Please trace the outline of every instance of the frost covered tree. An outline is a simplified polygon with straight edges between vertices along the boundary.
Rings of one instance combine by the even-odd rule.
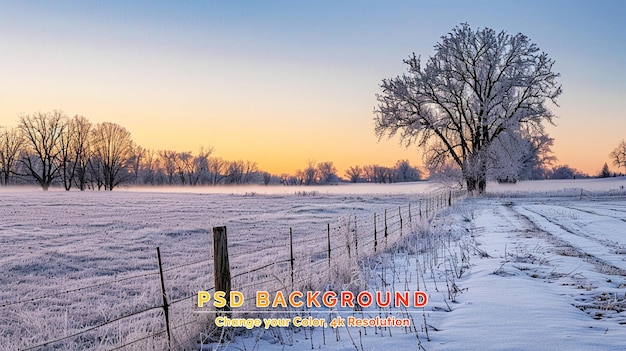
[[[498,180],[500,182],[515,182],[519,180],[538,179],[545,179],[548,172],[548,167],[552,165],[556,159],[552,154],[551,147],[553,144],[553,139],[546,134],[542,128],[522,128],[519,129],[506,131],[499,137],[489,149],[488,172],[489,178]]]
[[[418,168],[412,166],[408,160],[398,160],[394,168],[394,182],[409,182],[416,181],[420,180],[421,176],[420,172]]]
[[[549,176],[550,179],[576,179],[578,175],[579,177],[579,172],[575,169],[567,165],[558,165],[553,168],[551,173]]]
[[[383,93],[377,94],[378,105],[375,110],[375,131],[378,137],[399,135],[407,147],[415,143],[426,150],[428,155],[443,164],[449,158],[460,168],[468,191],[482,193],[486,186],[489,154],[499,138],[506,132],[519,130],[521,125],[541,126],[544,121],[552,122],[553,116],[546,104],[549,100],[556,104],[556,98],[563,92],[557,81],[559,74],[552,71],[553,61],[523,34],[511,35],[503,31],[498,33],[490,28],[473,30],[468,24],[462,24],[454,28],[435,45],[435,52],[423,66],[419,57],[414,54],[404,61],[408,66],[408,72],[395,78],[383,80],[380,86]]]
[[[626,170],[626,141],[622,140],[620,144],[611,152],[609,156],[611,159],[614,165],[618,167],[624,167]]]

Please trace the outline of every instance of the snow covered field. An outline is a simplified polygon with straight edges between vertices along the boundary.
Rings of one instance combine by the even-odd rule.
[[[396,248],[362,259],[359,281],[368,290],[422,290],[429,294],[429,303],[423,308],[392,309],[370,308],[355,312],[346,308],[334,311],[310,310],[305,313],[315,316],[392,316],[411,319],[411,327],[293,328],[238,330],[237,336],[219,349],[296,350],[312,349],[343,350],[415,349],[436,350],[518,350],[523,349],[626,350],[626,195],[624,178],[559,182],[533,182],[489,187],[487,198],[469,198],[442,212],[422,228],[414,227],[417,236],[403,238]],[[339,186],[316,189],[264,188],[229,190],[223,193],[126,191],[107,193],[51,192],[2,190],[0,215],[0,319],[0,349],[27,349],[133,312],[161,304],[155,247],[160,246],[169,298],[174,301],[212,285],[210,227],[228,225],[232,274],[285,257],[290,226],[298,247],[312,245],[309,239],[324,235],[327,223],[343,223],[347,217],[370,218],[372,214],[413,203],[413,211],[431,185],[425,183],[414,186]],[[145,325],[146,315],[162,320],[159,309],[136,315],[138,319],[100,330],[98,336],[84,335],[78,341],[107,350],[132,326],[135,337],[161,329],[161,325]],[[66,340],[33,349],[67,349]],[[183,315],[181,321],[196,322],[195,316]],[[160,348],[160,341],[148,340]],[[214,342],[203,348],[218,347]]]
[[[221,188],[221,194],[213,188],[194,188],[194,192],[163,189],[149,191],[145,189],[110,192],[76,192],[4,189],[0,193],[3,205],[0,209],[0,304],[0,349],[22,349],[58,340],[44,347],[64,349],[72,347],[81,348],[81,343],[108,349],[138,336],[154,334],[163,329],[162,310],[151,308],[162,304],[155,247],[160,247],[169,301],[184,300],[170,312],[187,335],[196,331],[188,326],[200,321],[191,311],[193,294],[213,286],[211,227],[227,225],[229,234],[229,250],[233,275],[289,256],[289,228],[293,230],[294,245],[298,254],[313,246],[311,239],[321,244],[325,242],[327,225],[337,228],[346,216],[366,216],[369,220],[373,213],[405,206],[410,202],[418,203],[429,184],[414,184],[411,190],[401,186],[375,187],[366,186]],[[136,317],[107,325],[79,338],[76,345],[74,334],[138,312]],[[333,230],[333,240],[341,241],[340,233]],[[194,339],[192,334],[178,337]]]

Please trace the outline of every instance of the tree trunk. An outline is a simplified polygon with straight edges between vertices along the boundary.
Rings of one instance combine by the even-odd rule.
[[[473,177],[466,177],[466,181],[467,189],[468,193],[473,193],[476,189],[476,179]]]

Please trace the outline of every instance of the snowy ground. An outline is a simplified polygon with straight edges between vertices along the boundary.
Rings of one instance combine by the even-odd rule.
[[[600,181],[535,182],[489,187],[490,197],[480,199],[470,198],[439,214],[417,235],[380,255],[361,261],[362,276],[369,290],[423,290],[430,295],[426,308],[390,309],[383,308],[294,311],[289,316],[313,316],[331,319],[336,316],[383,317],[391,315],[412,320],[409,328],[282,328],[238,330],[236,337],[218,348],[232,350],[301,350],[308,349],[345,350],[415,349],[436,350],[530,350],[626,350],[626,205],[625,178]],[[307,236],[324,231],[325,224],[347,215],[369,217],[372,213],[418,201],[426,185],[420,185],[414,193],[404,194],[407,188],[338,186],[326,188],[271,192],[263,188],[238,190],[221,194],[131,191],[104,193],[1,191],[0,215],[0,315],[0,349],[23,349],[145,306],[159,305],[160,287],[153,274],[156,268],[155,247],[160,245],[172,299],[212,284],[209,227],[226,224],[229,228],[229,246],[243,269],[242,262],[255,266],[283,254],[288,238],[288,227],[293,227],[296,240],[305,243]],[[204,346],[204,350],[219,347],[214,343]],[[74,292],[70,290],[86,286],[95,287]]]
[[[46,192],[36,189],[5,188],[0,191],[0,269],[3,273],[0,277],[0,350],[21,349],[66,337],[120,317],[161,305],[160,283],[157,270],[156,247],[160,247],[166,279],[166,287],[170,301],[192,295],[213,285],[211,227],[227,225],[229,234],[229,250],[233,275],[275,260],[288,258],[289,228],[293,230],[294,243],[297,253],[311,246],[311,238],[325,238],[328,223],[335,228],[347,215],[371,218],[373,213],[405,206],[410,202],[417,204],[429,184],[414,184],[412,189],[400,186],[373,187],[369,186],[220,188],[221,193],[212,188],[174,189],[160,188],[155,191],[124,189],[114,192],[74,192],[54,191]],[[112,324],[110,328],[99,329],[75,343],[67,344],[75,337],[51,344],[57,348],[81,347],[81,342],[109,349],[120,340],[133,340],[134,336],[149,335],[163,328],[161,310],[152,310],[133,319]],[[193,323],[191,299],[178,313],[178,324]],[[128,334],[128,328],[134,328],[129,337],[118,337],[114,334]],[[333,231],[334,239],[342,239]],[[152,319],[154,323],[143,323]]]
[[[470,270],[464,280],[457,283],[463,291],[451,312],[441,319],[431,350],[483,350],[487,344],[489,349],[508,350],[530,349],[537,350],[626,350],[626,240],[626,204],[623,197],[618,200],[571,200],[529,199],[505,201],[481,200],[467,201],[475,210],[472,232],[481,251],[490,256],[474,260]]]
[[[430,236],[405,243],[397,249],[369,262],[365,269],[369,274],[371,289],[402,290],[407,288],[426,291],[431,298],[425,309],[367,309],[359,312],[340,310],[338,315],[409,317],[413,323],[412,328],[319,328],[307,331],[303,329],[245,332],[224,348],[231,350],[293,350],[316,349],[341,350],[421,349],[430,350],[626,350],[626,200],[623,178],[604,182],[599,181],[538,183],[539,187],[495,187],[487,199],[467,199],[431,222]],[[436,258],[424,252],[434,249]],[[462,252],[468,252],[470,257],[464,260]]]

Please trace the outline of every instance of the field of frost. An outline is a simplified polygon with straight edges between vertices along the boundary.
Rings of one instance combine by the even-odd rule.
[[[449,207],[446,195],[429,199],[437,185],[422,183],[405,186],[342,186],[315,188],[233,188],[220,191],[149,191],[135,188],[112,193],[82,192],[0,191],[4,206],[0,207],[0,319],[0,349],[12,350],[119,349],[165,349],[161,290],[155,248],[160,247],[167,294],[171,304],[174,349],[233,350],[373,350],[386,349],[409,350],[528,350],[626,350],[626,179],[551,181],[489,186],[487,197],[463,199]],[[230,260],[236,286],[257,290],[289,289],[285,258],[289,258],[289,229],[293,232],[296,261],[304,269],[295,276],[296,284],[316,289],[387,291],[420,290],[428,293],[429,303],[423,308],[310,309],[285,311],[290,316],[311,316],[329,319],[339,316],[410,318],[411,327],[291,328],[235,328],[219,336],[204,334],[211,323],[210,314],[193,313],[194,294],[213,285],[211,227],[227,225]],[[399,233],[389,245],[374,246],[371,236],[372,215],[377,214],[379,235],[385,209],[388,213],[390,232]],[[332,225],[333,266],[325,264],[325,251],[317,251]],[[245,275],[252,267],[271,267],[259,280],[261,270]],[[360,238],[358,249],[353,246],[355,238]]]
[[[186,191],[131,189],[113,192],[76,192],[4,189],[0,194],[4,205],[0,209],[0,267],[3,273],[0,277],[0,349],[81,349],[88,347],[114,350],[121,345],[128,349],[164,348],[162,299],[156,248],[160,248],[167,295],[170,302],[170,318],[177,347],[193,346],[209,321],[207,316],[193,313],[194,295],[213,286],[211,227],[227,225],[231,268],[235,276],[252,268],[261,267],[289,257],[289,233],[291,228],[296,255],[311,255],[310,248],[325,241],[328,226],[332,225],[333,244],[343,241],[342,221],[355,217],[367,217],[387,209],[395,211],[411,202],[418,204],[430,186],[416,183],[412,189],[397,187],[352,187],[298,188],[292,187],[224,188],[217,192],[212,189],[198,189],[194,192]],[[251,283],[256,278],[253,274],[237,278],[239,286]],[[258,288],[273,288],[273,283]]]

